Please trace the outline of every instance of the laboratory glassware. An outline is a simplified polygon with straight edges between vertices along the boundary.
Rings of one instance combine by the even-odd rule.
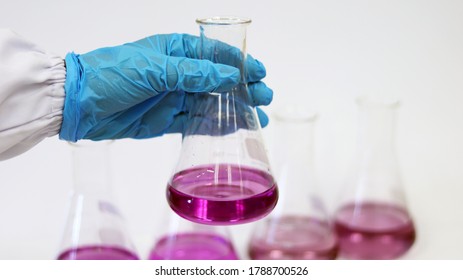
[[[227,225],[244,223],[257,220],[267,215],[276,205],[278,198],[278,190],[271,173],[255,109],[251,106],[250,97],[247,89],[245,59],[246,61],[246,29],[251,20],[233,17],[214,17],[196,20],[200,26],[201,58],[234,66],[241,70],[241,82],[228,92],[195,93],[193,97],[183,135],[181,154],[167,188],[167,197],[170,206],[177,214],[193,222],[214,225]]]
[[[229,234],[228,229],[222,226],[213,226],[194,223],[180,217],[176,214],[170,211],[169,215],[164,215],[171,220],[165,225],[168,225],[168,231],[163,235],[158,237],[149,255],[149,260],[235,260],[239,259]]]
[[[316,115],[296,106],[288,106],[274,114],[272,120],[275,143],[272,147],[276,178],[280,192],[280,199],[278,205],[270,215],[258,223],[248,244],[248,252],[251,259],[296,259],[335,259],[338,251],[337,237],[326,210],[321,196],[316,187],[316,182],[314,158],[314,130],[317,117]]]
[[[399,105],[399,101],[387,102],[364,97],[357,99],[359,118],[358,139],[356,155],[348,185],[343,190],[339,207],[335,213],[335,225],[340,241],[340,257],[354,259],[392,259],[400,257],[411,247],[415,240],[415,230],[412,218],[407,208],[406,201],[397,161],[394,143],[396,112]]]
[[[109,159],[111,142],[105,141],[94,142],[82,140],[77,143],[71,143],[73,162],[73,173],[74,183],[69,212],[65,228],[60,252],[57,259],[62,260],[136,260],[138,257],[127,232],[125,222],[114,200],[111,188]]]

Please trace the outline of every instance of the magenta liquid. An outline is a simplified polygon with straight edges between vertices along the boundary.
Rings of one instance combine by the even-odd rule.
[[[138,260],[139,258],[133,253],[125,249],[112,246],[95,245],[93,246],[84,246],[72,249],[67,250],[60,254],[57,259],[60,260]]]
[[[238,258],[233,246],[228,240],[218,235],[202,233],[186,233],[168,236],[161,238],[152,250],[149,257],[150,260],[237,260]]]
[[[370,202],[372,203],[353,204],[349,204],[338,210],[335,216],[335,227],[340,240],[340,256],[351,259],[394,259],[404,254],[412,245],[415,239],[415,230],[411,218],[406,210],[396,206]]]
[[[222,165],[207,165],[185,170],[175,174],[167,189],[167,198],[172,209],[179,215],[193,222],[218,225],[237,224],[254,221],[267,215],[276,205],[278,198],[278,192],[273,178],[269,173],[256,169],[234,165],[220,164]]]
[[[268,220],[265,228],[266,232],[258,237],[252,239],[249,248],[249,254],[251,259],[258,260],[314,260],[335,259],[337,255],[338,249],[337,239],[333,229],[328,223],[313,218],[301,216],[285,216]]]

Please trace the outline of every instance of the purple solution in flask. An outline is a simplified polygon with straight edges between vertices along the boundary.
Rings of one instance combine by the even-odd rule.
[[[152,260],[237,260],[238,257],[231,242],[224,237],[220,235],[212,233],[196,232],[189,233],[182,233],[174,235],[168,235],[161,238],[155,245],[150,254],[149,259]]]
[[[407,211],[403,208],[397,206],[381,203],[365,202],[361,204],[349,204],[339,209],[335,216],[335,227],[339,237],[340,245],[342,249],[342,256],[351,259],[394,259],[399,257],[409,250],[415,240],[415,231],[413,223]]]
[[[267,234],[259,236],[251,240],[249,248],[249,255],[251,259],[256,260],[327,260],[336,258],[338,250],[337,238],[330,224],[324,221],[313,218],[301,216],[287,216],[280,218],[270,219],[267,221]]]
[[[84,246],[73,249],[66,250],[59,255],[57,259],[60,260],[138,260],[138,257],[133,253],[123,248],[119,248],[115,246],[106,246],[97,245],[93,246]]]
[[[266,215],[275,207],[278,197],[278,192],[272,176],[264,171],[232,165],[221,164],[217,166],[211,165],[205,166],[201,166],[183,171],[178,173],[173,177],[172,181],[167,190],[167,195],[170,206],[179,215],[193,222],[218,225],[237,224],[256,220]]]

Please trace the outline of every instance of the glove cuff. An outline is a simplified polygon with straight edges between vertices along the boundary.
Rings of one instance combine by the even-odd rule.
[[[78,102],[80,94],[82,71],[82,67],[79,61],[79,56],[72,52],[66,55],[65,59],[66,67],[65,94],[65,99],[63,113],[63,121],[59,135],[59,139],[74,142],[82,138],[77,135],[77,133],[79,124],[80,114],[79,102]]]

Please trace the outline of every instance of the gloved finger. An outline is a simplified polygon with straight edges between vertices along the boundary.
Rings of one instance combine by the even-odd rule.
[[[273,90],[267,87],[265,83],[261,82],[258,82],[254,83],[249,83],[248,85],[248,89],[250,93],[253,105],[253,106],[268,105],[270,104],[273,98]]]
[[[263,128],[268,125],[269,121],[269,119],[266,113],[260,109],[261,108],[256,107],[257,114],[262,128]]]
[[[162,35],[157,35],[147,38],[147,42],[143,40],[135,42],[135,44],[141,45],[152,48],[168,56],[185,57],[196,59],[206,59],[216,63],[225,64],[239,68],[240,68],[243,59],[243,55],[240,49],[220,41],[204,38],[202,39],[197,36],[186,34],[164,34]],[[266,70],[263,64],[259,61],[248,55],[246,59],[246,66],[247,70],[246,77],[246,82],[256,82],[262,79],[266,76]]]
[[[150,49],[168,56],[185,57],[195,59],[206,59],[217,63],[221,63],[229,65],[238,65],[231,62],[243,60],[239,49],[219,41],[187,34],[175,34],[163,34],[151,36],[141,40],[128,44],[139,48]]]
[[[161,74],[157,71],[148,72],[152,75],[150,77],[154,82],[157,91],[173,91],[180,90],[190,92],[211,92],[216,91],[221,92],[229,90],[239,82],[240,78],[240,74],[237,68],[226,65],[210,62],[212,61],[185,58],[175,57],[167,57],[165,64],[165,69],[160,70],[166,72]]]
[[[259,61],[255,59],[250,55],[247,55],[246,63],[247,71],[247,82],[257,82],[264,78],[266,75],[266,70],[263,64]]]
[[[207,59],[216,63],[218,63],[230,65],[240,69],[242,68],[243,54],[240,49],[219,41],[213,40],[204,40],[209,43],[204,43],[202,48],[200,57],[203,59]],[[257,60],[251,55],[247,55],[245,63],[246,71],[245,76],[246,82],[256,82],[262,80],[266,75],[266,70],[264,66],[261,62]]]

